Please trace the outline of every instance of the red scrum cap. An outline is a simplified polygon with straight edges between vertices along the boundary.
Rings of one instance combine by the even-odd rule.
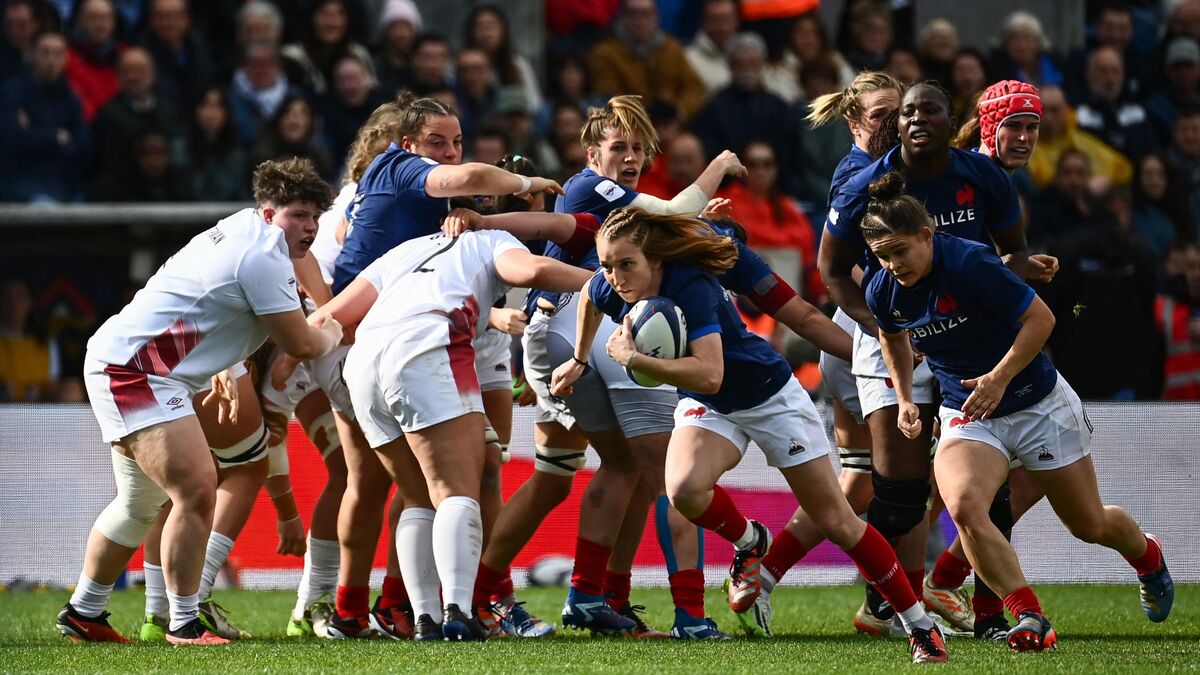
[[[980,96],[978,111],[981,139],[991,157],[995,157],[998,143],[997,134],[1004,121],[1013,116],[1024,114],[1033,114],[1040,119],[1042,112],[1042,103],[1037,88],[1030,84],[1014,80],[1004,80],[995,83],[986,88]]]

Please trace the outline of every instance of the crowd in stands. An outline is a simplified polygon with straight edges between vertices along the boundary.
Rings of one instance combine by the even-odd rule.
[[[812,301],[824,299],[815,263],[832,171],[852,143],[844,124],[812,129],[803,121],[810,99],[843,88],[860,68],[886,69],[907,83],[936,78],[952,93],[959,121],[973,113],[975,97],[991,82],[1009,77],[1039,86],[1044,109],[1038,146],[1028,167],[1016,175],[1032,247],[1061,257],[1062,273],[1042,291],[1060,319],[1051,346],[1057,363],[1085,398],[1200,397],[1200,360],[1183,369],[1198,375],[1173,390],[1171,358],[1182,344],[1200,346],[1200,0],[1087,1],[1085,45],[1067,51],[1053,45],[1035,15],[1015,10],[992,35],[960,36],[954,23],[938,18],[916,27],[912,3],[864,0],[847,1],[837,26],[826,26],[812,1],[765,3],[714,0],[547,0],[544,69],[516,51],[504,3],[474,6],[461,26],[428,25],[414,0],[4,0],[0,59],[0,202],[167,202],[247,200],[250,168],[263,160],[296,155],[311,158],[331,185],[340,184],[348,144],[374,107],[404,89],[449,102],[461,113],[466,159],[491,163],[511,152],[530,157],[545,175],[563,179],[582,169],[586,158],[578,140],[586,109],[614,94],[643,95],[663,140],[664,153],[644,176],[640,190],[667,198],[692,181],[723,148],[739,153],[750,174],[721,188],[755,245]],[[795,7],[788,16],[756,16],[758,5]],[[8,384],[4,399],[24,399]]]

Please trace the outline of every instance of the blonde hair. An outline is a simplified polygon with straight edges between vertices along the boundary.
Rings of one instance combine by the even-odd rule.
[[[607,130],[614,129],[631,136],[641,135],[648,160],[659,154],[659,140],[658,135],[642,102],[642,97],[635,95],[622,95],[613,97],[602,107],[593,107],[589,109],[581,131],[580,140],[584,148],[599,146]]]
[[[388,102],[377,107],[358,132],[347,154],[347,178],[349,182],[358,182],[376,156],[385,151],[393,141],[397,141],[401,138],[400,130],[402,122],[403,112],[395,102]]]
[[[717,235],[709,226],[695,218],[681,215],[667,215],[653,214],[636,207],[622,207],[611,212],[598,232],[596,238],[611,241],[627,237],[652,261],[692,265],[714,274],[730,269],[738,259],[738,248],[731,237]]]
[[[862,95],[873,91],[884,90],[893,90],[902,96],[905,91],[904,85],[891,74],[881,71],[863,71],[854,78],[851,84],[839,92],[819,96],[810,105],[810,112],[805,118],[813,129],[830,123],[839,118],[847,120],[860,120],[864,112],[859,100]]]

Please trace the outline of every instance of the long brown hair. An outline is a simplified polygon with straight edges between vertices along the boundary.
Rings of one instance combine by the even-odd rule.
[[[629,135],[641,135],[648,162],[659,153],[659,137],[640,96],[632,95],[613,96],[603,107],[593,107],[589,109],[580,136],[581,143],[584,148],[599,146],[607,130],[614,129]]]
[[[695,218],[681,215],[667,215],[653,214],[636,207],[622,207],[611,212],[597,234],[597,238],[611,241],[626,237],[646,255],[647,259],[660,262],[692,265],[714,274],[727,270],[735,264],[738,256],[737,246],[730,237],[717,235],[709,226]]]
[[[348,180],[355,183],[360,180],[374,158],[386,150],[392,141],[398,141],[401,137],[399,132],[402,120],[402,111],[395,102],[386,102],[377,107],[358,132],[348,152],[346,165]]]

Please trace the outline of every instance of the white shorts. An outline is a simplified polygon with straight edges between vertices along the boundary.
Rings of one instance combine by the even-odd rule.
[[[478,374],[481,391],[512,390],[512,379],[510,369],[512,336],[501,331],[489,328],[481,335],[477,337],[474,343],[475,355],[475,367]]]
[[[674,415],[675,427],[698,427],[715,433],[727,439],[744,455],[751,439],[761,448],[769,465],[780,469],[793,467],[829,455],[830,448],[822,420],[805,391],[793,377],[775,394],[766,401],[753,408],[722,414],[691,398],[683,398],[679,402]]]
[[[103,440],[110,444],[145,428],[195,414],[192,400],[195,393],[178,381],[85,358],[84,379],[92,409],[100,426]]]
[[[963,439],[981,442],[994,447],[1010,461],[1017,460],[1027,469],[1033,471],[1058,469],[1069,465],[1088,455],[1092,429],[1080,399],[1063,377],[1059,374],[1054,389],[1040,401],[1029,408],[997,418],[969,421],[961,411],[944,406],[940,408],[941,434],[940,444],[944,445],[952,439]]]
[[[819,366],[823,382],[830,394],[834,398],[849,412],[853,415],[858,424],[864,424],[864,419],[855,376],[852,373],[851,363],[822,351],[819,358]],[[839,308],[833,316],[833,321],[852,337],[856,323]]]
[[[559,363],[554,352],[561,350],[565,342],[562,337],[550,330],[551,315],[537,309],[533,313],[522,337],[523,367],[526,382],[536,395],[536,409],[535,422],[540,423],[556,422],[568,430],[576,426],[576,421],[563,398],[552,396],[549,390],[551,376],[554,369]],[[553,348],[552,342],[558,342],[557,349]]]
[[[864,419],[874,412],[885,407],[898,405],[897,398],[893,382],[890,377],[874,377],[856,376],[856,382],[861,410]],[[912,401],[918,405],[934,404],[936,400],[936,384],[928,365],[923,361],[913,370]]]
[[[263,398],[276,408],[290,415],[304,398],[311,394],[315,387],[325,392],[333,411],[346,413],[353,420],[352,405],[342,372],[344,362],[349,350],[349,346],[339,346],[327,355],[313,360],[301,362],[286,381],[283,391],[277,390],[271,385],[269,368],[284,354],[276,349],[267,373],[262,374],[260,387]]]
[[[428,313],[411,319],[381,349],[360,342],[350,349],[344,371],[357,421],[367,441],[374,448],[401,437],[405,432],[414,432],[470,413],[483,411],[477,374],[474,369],[475,356],[469,335],[458,333],[447,317]]]

